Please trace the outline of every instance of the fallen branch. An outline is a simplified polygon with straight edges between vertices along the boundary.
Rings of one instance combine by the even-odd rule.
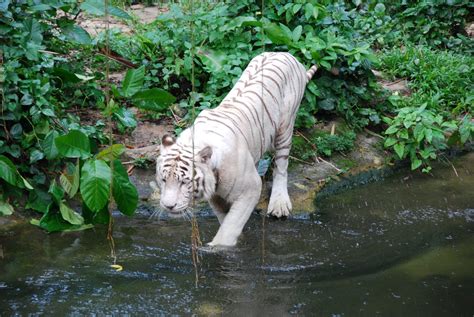
[[[318,157],[318,159],[324,162],[329,165],[335,169],[340,173],[341,173],[343,172],[344,171],[338,168],[333,164],[325,160],[320,157]]]
[[[296,161],[312,166],[314,165],[314,164],[300,159],[290,155],[289,158]]]

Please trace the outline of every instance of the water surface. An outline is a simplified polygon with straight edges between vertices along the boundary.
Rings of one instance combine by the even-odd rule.
[[[458,177],[450,165],[436,167],[434,175],[397,174],[383,181],[354,189],[318,201],[315,214],[298,216],[283,221],[265,220],[255,213],[248,223],[237,247],[226,252],[202,254],[198,284],[195,288],[195,273],[190,254],[190,223],[180,219],[147,219],[151,210],[143,208],[135,218],[116,217],[115,239],[118,262],[124,269],[120,273],[111,268],[110,250],[102,227],[82,232],[49,235],[28,224],[0,231],[0,315],[140,315],[145,314],[282,316],[291,314],[325,316],[472,316],[474,312],[474,155],[470,154],[457,160],[454,164]],[[215,218],[204,210],[198,218],[202,241],[210,241],[219,226]]]

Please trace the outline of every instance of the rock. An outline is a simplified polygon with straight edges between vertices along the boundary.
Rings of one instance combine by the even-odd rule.
[[[123,156],[125,161],[126,160],[132,160],[144,159],[148,161],[154,162],[158,156],[160,147],[159,145],[152,145],[138,148],[128,149],[125,152]]]

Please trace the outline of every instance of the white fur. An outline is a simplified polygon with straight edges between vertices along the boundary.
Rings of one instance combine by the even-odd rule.
[[[192,190],[185,178],[193,174],[189,168],[186,176],[182,178],[183,156],[192,157],[196,168],[195,182],[205,179],[199,192],[195,198],[208,200],[221,225],[215,237],[209,244],[213,246],[232,246],[236,244],[238,237],[260,197],[262,183],[255,166],[264,153],[269,150],[275,150],[275,163],[272,193],[269,202],[268,213],[277,217],[288,216],[292,208],[287,189],[287,166],[295,117],[307,82],[315,72],[314,66],[309,72],[288,53],[264,53],[254,58],[245,70],[239,80],[218,108],[201,111],[193,126],[183,131],[175,143],[169,136],[163,138],[160,156],[157,161],[157,182],[161,188],[161,205],[173,213],[181,213],[193,202]]]

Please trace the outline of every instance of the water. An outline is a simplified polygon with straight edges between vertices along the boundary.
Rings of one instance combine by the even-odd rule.
[[[195,288],[195,274],[190,254],[190,223],[184,220],[174,219],[148,220],[148,210],[143,210],[135,218],[117,217],[115,227],[118,262],[124,269],[120,273],[110,267],[111,261],[104,227],[77,233],[49,235],[30,225],[19,226],[0,232],[0,315],[141,315],[145,314],[282,316],[287,315],[346,316],[472,316],[474,312],[474,154],[459,158],[455,164],[459,178],[451,166],[437,167],[434,176],[398,174],[386,180],[341,193],[317,202],[317,214],[300,216],[283,221],[263,220],[258,214],[252,216],[237,247],[227,252],[202,254],[198,284]],[[210,241],[218,227],[217,220],[206,211],[199,215],[199,224],[203,241]]]

